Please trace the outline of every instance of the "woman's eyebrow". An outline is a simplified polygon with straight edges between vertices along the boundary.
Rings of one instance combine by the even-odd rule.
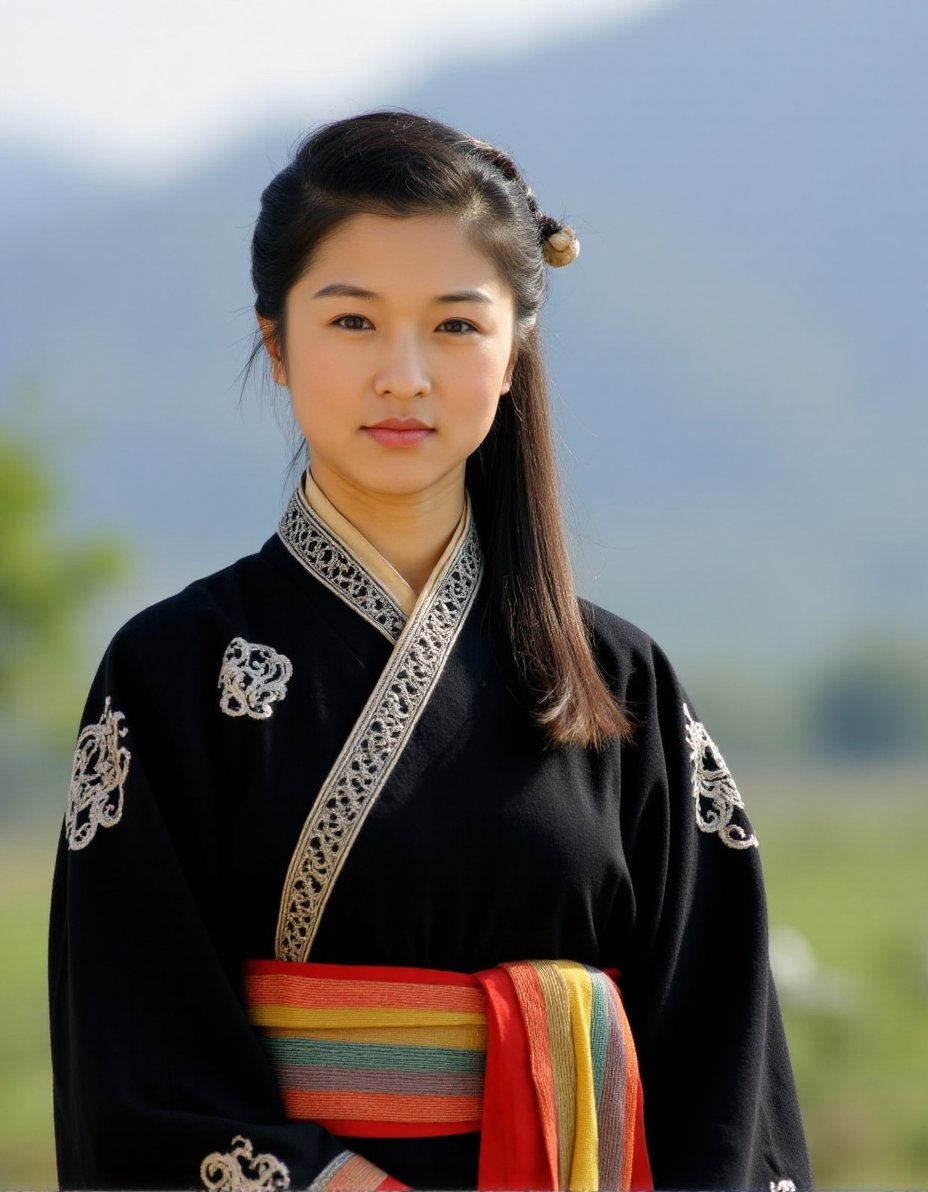
[[[492,304],[493,300],[490,296],[478,290],[466,290],[438,296],[434,301],[440,303],[478,302],[488,304]]]
[[[349,297],[367,300],[376,300],[381,296],[373,292],[348,283],[330,283],[322,288],[313,295],[314,299],[330,297]],[[448,303],[477,302],[487,304],[492,304],[493,300],[490,296],[479,290],[464,290],[439,296],[432,300],[436,303]]]
[[[344,283],[332,283],[325,286],[313,295],[314,299],[329,297],[351,297],[370,300],[379,297],[375,293],[353,285]]]

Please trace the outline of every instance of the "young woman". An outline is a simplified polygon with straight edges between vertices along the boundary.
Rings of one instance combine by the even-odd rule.
[[[547,266],[568,264],[579,252],[572,230],[543,215],[515,164],[498,149],[424,117],[386,111],[337,122],[310,136],[264,192],[251,253],[259,335],[276,384],[287,387],[310,461],[275,533],[258,551],[132,618],[112,639],[91,689],[76,753],[53,896],[50,977],[59,1177],[64,1187],[349,1188],[747,1188],[780,1191],[811,1186],[808,1160],[767,952],[764,896],[757,843],[733,779],[662,652],[642,631],[574,594],[560,515],[538,326]]]

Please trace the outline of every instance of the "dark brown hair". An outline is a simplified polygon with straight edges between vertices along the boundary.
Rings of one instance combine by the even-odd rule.
[[[603,747],[610,740],[629,737],[630,722],[597,668],[573,583],[560,506],[546,380],[536,319],[547,290],[542,240],[562,226],[541,211],[513,160],[500,149],[424,116],[385,110],[326,124],[302,140],[289,163],[264,189],[252,244],[252,277],[258,314],[274,323],[279,345],[286,346],[285,298],[326,236],[349,217],[364,213],[401,217],[425,213],[451,214],[465,222],[476,244],[493,262],[514,293],[516,361],[510,391],[501,401],[488,437],[467,461],[466,481],[486,561],[492,633],[505,646],[518,695],[551,746]],[[258,332],[248,368],[263,351]]]

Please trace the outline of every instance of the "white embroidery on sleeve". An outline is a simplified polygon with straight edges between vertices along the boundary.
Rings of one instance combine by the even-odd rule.
[[[775,1181],[770,1181],[769,1186],[770,1192],[797,1192],[795,1183],[790,1179],[786,1178]]]
[[[214,1152],[206,1156],[201,1163],[200,1174],[204,1188],[216,1192],[265,1192],[269,1190],[284,1190],[290,1187],[289,1169],[275,1156],[268,1153],[254,1155],[252,1141],[242,1136],[234,1136],[229,1153]]]
[[[697,825],[702,832],[716,833],[726,846],[736,849],[747,849],[758,845],[757,837],[737,823],[732,822],[736,810],[744,811],[744,803],[723,757],[702,723],[696,720],[684,702],[683,709],[686,725],[686,737],[692,769],[692,787]]]
[[[243,637],[236,637],[226,646],[217,686],[221,689],[220,707],[223,712],[232,717],[248,716],[254,719],[267,719],[272,715],[274,702],[283,700],[287,692],[287,683],[293,675],[292,663],[286,656],[265,645],[247,642]]]
[[[65,830],[69,849],[76,851],[84,848],[93,840],[98,828],[113,827],[123,817],[124,787],[128,773],[131,753],[121,742],[127,732],[123,713],[111,710],[111,700],[107,695],[102,716],[98,723],[87,725],[80,733],[75,751],[65,819]]]

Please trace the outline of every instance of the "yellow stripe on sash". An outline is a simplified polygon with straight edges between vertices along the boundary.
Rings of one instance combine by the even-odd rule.
[[[307,1028],[268,1026],[262,1028],[266,1038],[304,1038],[324,1041],[329,1040],[358,1043],[382,1044],[398,1046],[441,1047],[462,1050],[484,1051],[486,1047],[486,1026],[475,1024],[422,1027],[404,1026],[360,1027],[347,1030],[342,1027],[329,1028],[321,1027]]]
[[[250,1008],[251,1022],[260,1027],[320,1028],[339,1029],[425,1026],[432,1027],[480,1026],[486,1023],[486,1015],[475,1012],[418,1009],[372,1008],[321,1008],[266,1004],[253,1004]]]
[[[573,1041],[576,1093],[573,1148],[568,1189],[593,1189],[599,1187],[598,1131],[597,1112],[590,1040],[591,1035],[592,995],[591,975],[586,968],[564,961],[555,962],[566,987]]]

